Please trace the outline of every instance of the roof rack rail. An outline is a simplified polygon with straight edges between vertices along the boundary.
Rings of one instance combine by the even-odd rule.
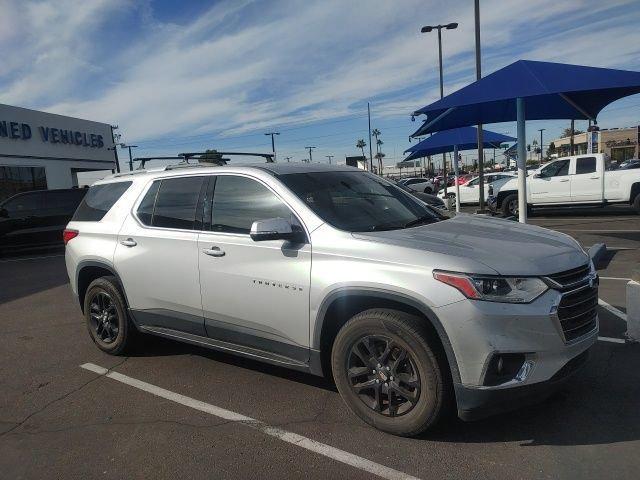
[[[267,163],[274,163],[274,153],[226,152],[214,151],[210,151],[204,152],[191,152],[181,153],[176,156],[140,157],[133,158],[132,161],[141,163],[137,170],[145,168],[147,162],[155,160],[179,160],[179,164],[166,166],[164,170],[169,170],[177,168],[183,168],[201,166],[206,167],[226,165],[230,160],[229,158],[224,158],[224,156],[251,156],[260,157],[266,159]],[[190,160],[194,162],[190,164]]]

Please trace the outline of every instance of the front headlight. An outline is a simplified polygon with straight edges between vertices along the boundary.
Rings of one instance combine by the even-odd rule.
[[[468,298],[487,301],[509,303],[529,303],[544,293],[549,288],[541,279],[533,277],[507,277],[475,275],[437,271],[433,271],[434,278],[457,289]]]

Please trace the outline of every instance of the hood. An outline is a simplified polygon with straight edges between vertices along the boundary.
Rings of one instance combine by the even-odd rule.
[[[353,234],[357,238],[460,258],[466,258],[481,263],[503,275],[546,275],[579,267],[589,261],[589,257],[571,236],[540,227],[492,217],[459,214],[454,218],[428,225],[407,229]],[[447,269],[447,265],[433,265],[433,268]]]

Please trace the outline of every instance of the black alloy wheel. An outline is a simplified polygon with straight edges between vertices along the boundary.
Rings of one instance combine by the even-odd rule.
[[[421,385],[419,374],[415,361],[407,351],[389,337],[378,335],[371,335],[360,338],[352,347],[348,359],[347,369],[351,387],[358,397],[371,409],[386,416],[392,417],[404,415],[414,408],[420,397]]]
[[[106,291],[97,291],[90,300],[90,307],[89,318],[94,331],[95,337],[106,344],[111,344],[117,339],[120,326],[120,321],[118,312],[113,299]]]

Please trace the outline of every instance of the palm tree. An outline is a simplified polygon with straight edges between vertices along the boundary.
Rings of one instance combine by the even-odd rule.
[[[377,152],[379,153],[376,153],[375,157],[378,161],[378,175],[382,176],[383,170],[383,159],[385,156],[386,155],[382,152]]]
[[[379,147],[378,138],[381,134],[381,132],[379,129],[375,128],[371,131],[371,135],[376,138],[376,153],[380,152],[379,151]]]
[[[356,147],[361,149],[365,165],[365,170],[367,170],[367,160],[365,154],[364,149],[367,145],[367,144],[364,139],[358,139],[356,145]]]

